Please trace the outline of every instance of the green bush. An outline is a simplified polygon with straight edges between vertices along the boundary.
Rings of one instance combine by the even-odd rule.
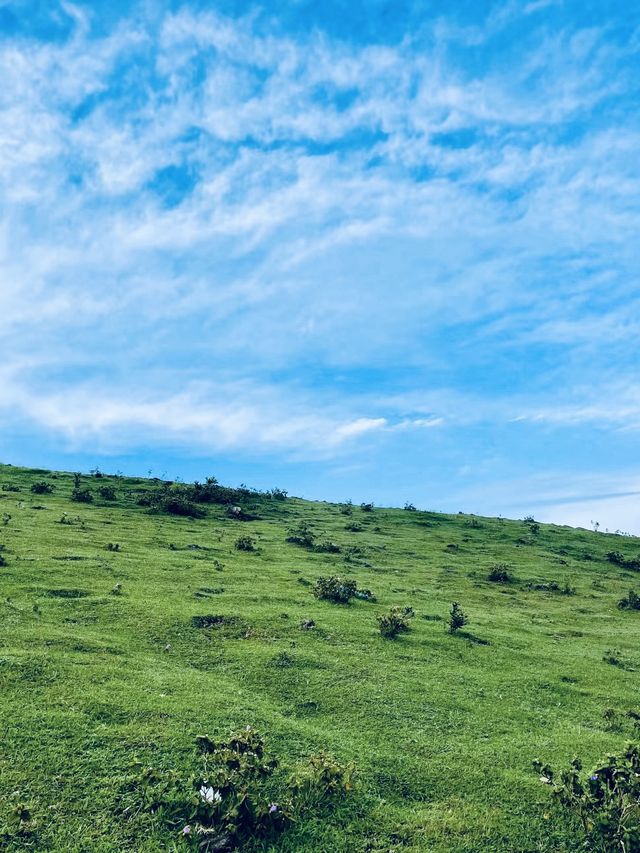
[[[117,494],[114,486],[104,485],[98,489],[98,493],[103,500],[110,501],[115,501],[117,498]]]
[[[316,581],[313,592],[318,599],[330,601],[334,603],[341,603],[345,604],[349,602],[351,598],[355,596],[357,589],[357,585],[355,581],[347,580],[337,576],[331,576],[329,577],[319,577]]]
[[[342,765],[328,754],[320,753],[312,756],[287,779],[280,771],[279,761],[266,757],[263,738],[249,725],[224,741],[217,742],[203,734],[195,739],[201,755],[202,769],[185,783],[178,774],[145,769],[132,786],[137,799],[136,807],[162,816],[172,826],[181,826],[180,835],[189,847],[202,853],[227,853],[240,849],[254,849],[255,844],[270,843],[296,819],[313,811],[319,813],[351,790],[354,771],[353,765]]]
[[[288,535],[285,541],[289,543],[297,545],[304,548],[310,549],[314,548],[315,542],[315,536],[309,526],[306,522],[300,522],[297,527],[292,528],[288,531]]]
[[[552,786],[554,799],[562,808],[578,819],[584,839],[590,849],[603,852],[640,853],[640,753],[637,745],[630,745],[618,756],[609,756],[606,763],[598,767],[585,776],[581,776],[582,762],[574,758],[568,770],[562,771],[557,782],[553,769],[536,760],[533,765],[543,783]]]
[[[623,609],[640,610],[640,597],[634,590],[630,590],[627,596],[618,602],[618,608]]]
[[[235,549],[241,551],[248,552],[252,552],[256,551],[256,544],[254,539],[249,536],[241,536],[237,538],[234,544]]]
[[[513,579],[508,570],[508,566],[505,564],[496,564],[491,569],[487,577],[487,580],[498,583],[510,583]]]
[[[30,488],[30,491],[35,494],[51,494],[54,487],[50,484],[44,481],[39,481],[32,484]]]
[[[410,621],[414,615],[414,610],[410,607],[405,607],[393,606],[387,614],[377,617],[378,626],[381,635],[388,639],[393,639],[401,633],[407,633],[410,629]]]

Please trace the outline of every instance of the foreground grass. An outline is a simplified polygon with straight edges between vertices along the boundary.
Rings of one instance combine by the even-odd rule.
[[[136,498],[155,483],[129,478],[83,478],[85,486],[114,485],[116,501],[70,502],[73,476],[0,466],[0,484],[20,490],[0,492],[0,541],[6,565],[0,567],[0,848],[8,850],[159,851],[187,849],[175,828],[137,807],[131,783],[141,766],[188,771],[193,765],[193,737],[251,724],[264,733],[270,751],[286,765],[322,749],[357,765],[359,782],[349,799],[332,811],[309,815],[275,841],[247,847],[255,851],[403,851],[567,851],[580,849],[573,828],[550,810],[548,795],[530,769],[536,756],[557,766],[579,753],[588,765],[638,735],[625,717],[605,718],[605,710],[640,710],[638,687],[640,613],[618,610],[616,603],[640,577],[605,560],[607,551],[638,557],[640,540],[548,525],[535,532],[524,522],[378,508],[345,516],[337,505],[291,499],[281,502],[256,498],[252,503],[259,520],[228,519],[223,506],[209,506],[202,520],[152,514]],[[339,606],[314,599],[309,583],[328,573],[350,577],[376,594],[378,601]],[[393,605],[411,605],[416,612],[411,632],[392,642],[377,633],[375,617]],[[288,530],[302,520],[342,548],[340,553],[315,553],[285,542]],[[451,636],[445,632],[447,612],[456,599],[471,619],[465,636]],[[205,613],[239,617],[234,630],[198,629],[190,619]],[[554,581],[576,587],[573,596],[530,589],[526,583]],[[514,583],[490,583],[486,575],[495,563],[508,563]],[[29,832],[18,831],[13,814],[17,802],[27,803],[32,816]],[[259,550],[245,553],[233,548],[238,535],[253,536]],[[52,494],[32,494],[31,485],[44,480],[55,487]],[[620,666],[602,660],[612,648]],[[315,620],[315,630],[299,629],[305,619]]]

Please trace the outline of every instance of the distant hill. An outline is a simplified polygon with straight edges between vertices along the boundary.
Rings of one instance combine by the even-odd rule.
[[[524,521],[303,501],[276,490],[268,494],[222,487],[213,480],[196,486],[92,473],[81,476],[0,465],[0,848],[9,851],[160,851],[196,849],[334,852],[565,851],[583,849],[575,828],[551,808],[549,794],[530,767],[536,758],[563,766],[577,753],[591,763],[638,736],[636,713],[640,711],[640,613],[617,605],[633,589],[640,591],[640,539]],[[196,833],[203,809],[225,809],[234,781],[222,782],[213,743],[246,726],[256,729],[279,766],[256,775],[269,802],[266,817],[249,795],[237,812],[256,831]],[[291,825],[260,829],[285,811],[284,790],[303,801]],[[393,608],[410,630],[386,640],[377,620]],[[334,576],[341,579],[321,587],[351,600],[347,605],[316,597],[316,581]],[[453,634],[447,630],[452,602],[457,602],[469,621]],[[336,778],[335,791],[317,780]]]

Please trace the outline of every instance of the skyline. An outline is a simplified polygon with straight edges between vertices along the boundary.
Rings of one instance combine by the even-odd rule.
[[[176,477],[283,488],[300,496],[483,514],[522,517],[640,533],[640,386],[638,382],[640,177],[638,112],[640,12],[605,3],[558,2],[309,4],[179,3],[25,3],[0,3],[0,72],[4,80],[0,126],[0,404],[2,461],[15,464]]]

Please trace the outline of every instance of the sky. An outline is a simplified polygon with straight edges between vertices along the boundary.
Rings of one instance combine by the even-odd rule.
[[[340,0],[272,2],[60,2],[56,0],[0,0],[0,461],[28,466],[130,473],[193,481],[212,474],[224,483],[281,488],[305,497],[500,515],[640,533],[640,4],[597,0]]]

